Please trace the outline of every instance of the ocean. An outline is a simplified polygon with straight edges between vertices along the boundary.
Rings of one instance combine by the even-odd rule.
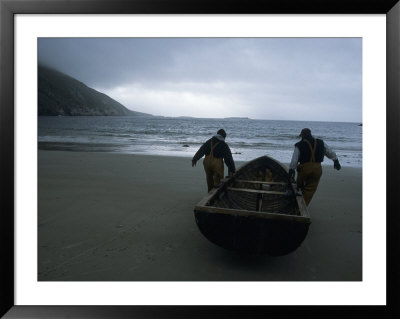
[[[141,117],[86,116],[72,117],[68,116],[46,117],[40,116],[38,120],[38,149],[55,150],[113,152],[136,154],[141,154],[186,157],[191,158],[205,141],[215,134],[219,128],[223,128],[227,133],[226,141],[230,147],[235,161],[247,161],[263,155],[268,155],[285,164],[290,162],[295,143],[300,140],[298,136],[302,128],[307,127],[311,129],[313,136],[323,139],[336,153],[342,166],[362,167],[362,127],[359,123],[300,121],[258,120],[242,118],[212,119],[187,118]],[[325,158],[323,165],[333,165],[331,160]]]

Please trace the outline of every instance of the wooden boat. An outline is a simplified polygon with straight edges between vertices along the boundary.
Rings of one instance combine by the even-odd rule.
[[[288,181],[288,172],[287,168],[272,158],[265,155],[249,162],[243,166],[230,178],[224,179],[220,186],[211,190],[194,208],[195,219],[199,229],[206,238],[215,244],[227,249],[251,253],[261,253],[273,256],[285,255],[297,249],[306,237],[311,222],[309,214],[302,195],[296,188],[296,184]]]

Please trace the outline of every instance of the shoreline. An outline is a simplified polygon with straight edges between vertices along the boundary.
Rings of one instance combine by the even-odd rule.
[[[178,152],[174,153],[169,153],[163,154],[147,152],[138,152],[116,151],[105,150],[103,146],[98,146],[102,144],[84,144],[80,145],[75,143],[61,143],[64,146],[59,146],[60,143],[54,143],[52,141],[53,146],[47,147],[39,146],[38,151],[61,152],[71,152],[94,153],[105,153],[125,155],[136,156],[143,156],[166,157],[170,157],[190,159],[194,156],[195,152],[187,155]],[[333,168],[333,161],[325,158],[321,165],[324,167],[331,165]],[[345,163],[340,162],[342,167],[353,168],[358,169],[362,169],[362,166],[348,165]],[[237,162],[243,164],[252,161],[239,160],[235,160],[235,155],[233,152],[232,155],[236,165]],[[289,162],[279,162],[289,168]],[[51,144],[48,142],[39,142],[39,144]],[[88,150],[87,147],[92,147],[94,150]],[[69,144],[72,147],[64,147]],[[266,155],[275,158],[269,154],[263,154]],[[200,163],[204,158],[204,157],[199,160]],[[183,155],[177,155],[176,153],[181,154]],[[112,144],[106,146],[110,147]],[[97,145],[98,149],[95,149]],[[339,161],[341,160],[339,155]],[[237,168],[240,166],[236,166],[236,170]]]
[[[362,168],[344,167],[338,172],[325,166],[319,187],[309,207],[312,222],[309,233],[300,248],[288,255],[280,257],[256,256],[241,256],[210,243],[199,231],[194,219],[193,208],[206,194],[205,174],[202,166],[191,167],[190,159],[185,157],[139,154],[108,153],[104,152],[50,151],[38,150],[38,281],[358,281],[362,280]],[[237,162],[237,168],[244,162]]]

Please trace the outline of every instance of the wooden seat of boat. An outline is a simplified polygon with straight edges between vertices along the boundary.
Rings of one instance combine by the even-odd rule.
[[[283,182],[279,182],[263,181],[247,180],[239,179],[235,179],[235,182],[240,183],[258,184],[273,185],[287,185],[287,183]]]
[[[281,195],[286,195],[286,192],[272,191],[258,190],[252,189],[240,188],[232,187],[228,187],[227,190],[242,192],[254,193],[259,194],[264,194]]]

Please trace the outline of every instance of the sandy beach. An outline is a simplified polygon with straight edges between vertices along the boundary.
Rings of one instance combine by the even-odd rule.
[[[39,150],[38,156],[38,281],[358,281],[362,280],[362,169],[346,167],[339,171],[334,170],[332,165],[325,166],[320,185],[309,207],[312,223],[307,237],[299,249],[288,255],[280,257],[258,256],[245,256],[225,250],[209,242],[199,231],[194,219],[193,208],[206,194],[207,190],[204,171],[201,161],[194,169],[189,158],[169,157],[108,153],[50,151]]]

